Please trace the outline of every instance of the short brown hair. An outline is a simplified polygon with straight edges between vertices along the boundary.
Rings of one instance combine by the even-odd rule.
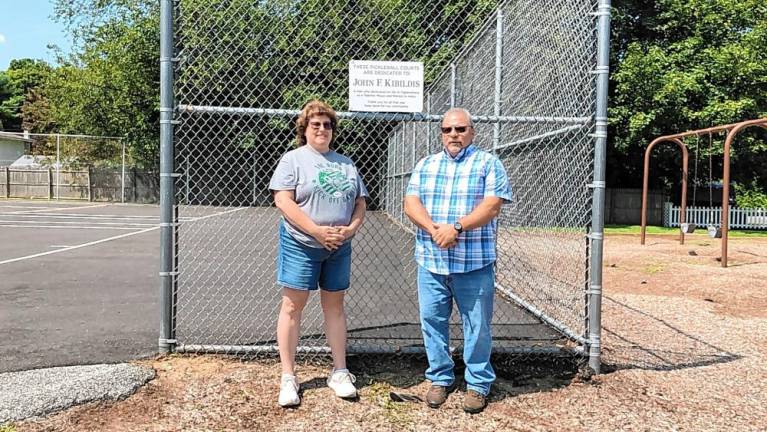
[[[337,116],[335,110],[325,102],[316,99],[310,101],[305,104],[296,122],[297,136],[297,146],[301,146],[307,144],[305,133],[311,118],[315,116],[324,115],[330,119],[332,125],[331,146],[335,139],[337,126]]]

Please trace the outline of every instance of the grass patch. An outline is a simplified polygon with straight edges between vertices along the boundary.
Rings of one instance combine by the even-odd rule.
[[[605,234],[632,234],[637,235],[641,234],[641,225],[606,225],[604,229]],[[767,230],[731,230],[728,237],[739,238],[767,238]],[[646,226],[646,234],[654,234],[675,235],[679,233],[679,228],[664,227],[658,226]],[[698,227],[693,235],[708,235],[706,231],[706,227]]]
[[[664,265],[659,263],[655,263],[647,265],[643,268],[643,272],[650,274],[655,274],[664,271]]]
[[[16,427],[12,424],[11,423],[8,423],[4,424],[0,424],[0,432],[15,432],[17,431]]]
[[[387,383],[374,381],[368,387],[371,399],[384,409],[384,416],[391,424],[401,429],[408,429],[414,426],[414,421],[409,413],[413,408],[414,404],[410,403],[397,402],[393,402],[389,396],[392,386]]]

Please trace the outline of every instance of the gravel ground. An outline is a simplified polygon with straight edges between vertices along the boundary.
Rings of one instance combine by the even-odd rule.
[[[536,358],[502,365],[488,408],[480,415],[467,415],[461,409],[463,390],[454,392],[444,407],[436,411],[418,403],[394,403],[387,397],[392,390],[424,396],[429,384],[421,378],[426,364],[420,359],[389,357],[350,359],[350,368],[356,375],[361,398],[353,403],[335,398],[324,383],[328,370],[326,365],[303,364],[298,371],[304,393],[301,407],[285,411],[276,405],[280,366],[274,361],[248,362],[212,356],[172,356],[137,363],[153,368],[158,375],[125,401],[90,403],[42,418],[8,425],[2,432],[86,430],[121,431],[400,431],[582,431],[710,431],[767,431],[767,239],[730,239],[730,268],[722,269],[717,261],[719,243],[704,236],[690,236],[683,247],[667,237],[653,237],[646,247],[639,246],[637,237],[613,236],[607,238],[604,263],[603,340],[604,373],[589,379]]]
[[[154,368],[129,364],[113,364],[63,367],[13,372],[0,374],[0,423],[44,415],[74,406],[96,401],[110,400],[114,401],[123,399],[132,394],[140,387],[155,376]]]

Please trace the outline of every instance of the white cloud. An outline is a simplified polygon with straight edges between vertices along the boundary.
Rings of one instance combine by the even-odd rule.
[[[2,44],[6,42],[6,40],[5,36],[1,33],[0,34],[0,44]]]

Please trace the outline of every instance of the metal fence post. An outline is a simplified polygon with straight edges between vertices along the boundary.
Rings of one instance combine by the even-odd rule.
[[[161,40],[160,53],[160,70],[161,74],[160,93],[160,149],[161,153],[160,168],[160,203],[161,219],[160,223],[161,243],[160,263],[161,297],[159,352],[164,353],[172,352],[175,347],[175,330],[173,326],[173,285],[176,274],[174,270],[174,180],[173,115],[174,108],[173,81],[173,0],[161,0],[160,21]]]
[[[122,155],[121,178],[121,202],[125,204],[125,176],[126,154],[126,150],[125,139],[121,140],[122,146]]]
[[[589,365],[596,373],[600,373],[601,363],[601,316],[603,243],[606,155],[607,127],[607,106],[609,63],[610,8],[610,0],[599,0],[598,8],[596,14],[598,18],[597,55],[598,62],[596,68],[597,80],[596,84],[597,92],[595,123],[595,144],[592,211],[590,274],[590,285],[588,291],[588,317]]]
[[[433,132],[432,133],[433,125],[431,121],[430,121],[426,123],[427,127],[427,139],[425,140],[426,146],[426,155],[429,155],[431,151],[431,144]],[[428,115],[432,115],[431,108],[431,95],[430,93],[426,95],[426,102],[427,106],[426,111]]]
[[[404,179],[404,174],[408,161],[406,156],[408,135],[407,130],[407,126],[411,123],[405,122],[402,125],[402,132],[400,144],[401,154],[400,170],[397,174],[398,189],[400,197],[404,197],[405,188]],[[406,218],[404,211],[404,204],[400,198],[398,206],[399,208],[399,220],[401,224]]]
[[[134,166],[131,171],[132,173],[132,199],[133,203],[138,202],[138,176],[136,167]]]
[[[53,199],[54,193],[53,177],[53,173],[51,168],[48,168],[48,200]]]
[[[253,166],[252,173],[253,179],[252,183],[253,189],[253,197],[252,206],[255,207],[257,206],[257,170],[258,166],[257,153],[254,148],[252,151],[253,155]],[[188,181],[187,183],[187,189],[188,187]]]
[[[455,107],[456,101],[456,87],[457,75],[456,67],[455,63],[451,63],[450,66],[451,77],[450,82],[450,106],[451,108]]]
[[[56,177],[55,196],[56,200],[59,200],[59,195],[60,173],[61,168],[60,155],[60,134],[57,134],[56,139]]]
[[[411,162],[409,172],[413,173],[412,172],[417,162],[416,153],[417,130],[416,123],[412,123],[412,138],[411,147],[412,151],[411,156]]]
[[[496,23],[496,39],[495,62],[495,80],[494,103],[494,114],[496,117],[501,115],[502,76],[503,36],[503,18],[504,18],[502,10],[500,8],[497,10]],[[497,149],[500,144],[500,139],[501,125],[498,121],[494,122],[493,139],[493,153],[496,153]]]
[[[6,188],[6,198],[10,198],[11,195],[10,190],[10,170],[9,166],[6,166],[5,168],[6,180],[5,178]]]
[[[92,172],[92,166],[88,164],[86,173],[87,179],[87,194],[88,200],[89,202],[93,201],[93,197]]]

